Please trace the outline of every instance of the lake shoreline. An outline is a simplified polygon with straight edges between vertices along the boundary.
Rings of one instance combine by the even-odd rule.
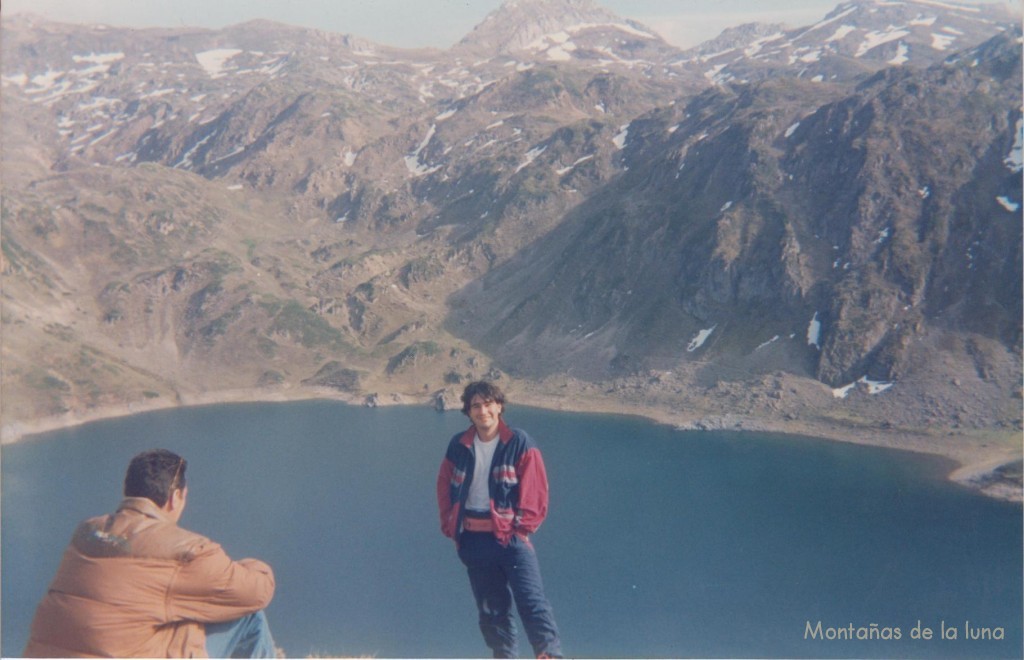
[[[517,391],[510,403],[564,412],[630,415],[691,432],[721,430],[775,433],[907,451],[946,458],[956,465],[946,477],[951,481],[999,500],[1021,503],[1024,495],[1015,481],[1008,481],[1005,476],[1006,469],[1021,460],[1022,447],[1012,442],[1014,434],[1007,431],[1000,442],[991,442],[966,435],[885,430],[838,424],[830,420],[817,421],[751,418],[735,415],[720,417],[710,426],[702,415],[654,406],[633,405],[609,397],[575,398],[548,397]],[[180,395],[177,400],[157,399],[109,405],[23,422],[4,423],[0,431],[0,441],[4,445],[16,443],[27,437],[102,420],[167,409],[230,403],[266,403],[329,400],[356,406],[367,406],[366,396],[344,393],[324,388],[292,388],[281,390],[243,389]],[[377,397],[374,406],[410,405],[435,406],[436,396],[412,396],[395,394],[389,398]]]

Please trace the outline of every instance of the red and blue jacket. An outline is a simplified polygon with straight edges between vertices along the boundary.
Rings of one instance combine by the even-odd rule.
[[[548,483],[541,453],[531,438],[522,430],[509,428],[502,419],[499,425],[498,445],[492,460],[488,483],[491,517],[495,536],[502,545],[507,545],[514,533],[524,538],[539,527],[547,515],[548,503]],[[466,431],[455,435],[450,441],[437,478],[437,495],[442,533],[457,541],[463,527],[464,508],[473,476],[475,461],[473,442],[476,432],[473,426]]]

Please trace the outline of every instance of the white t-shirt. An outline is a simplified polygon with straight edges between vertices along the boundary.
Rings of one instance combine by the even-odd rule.
[[[477,434],[474,439],[475,463],[473,477],[466,503],[466,509],[479,512],[490,512],[490,501],[488,483],[488,478],[493,457],[499,441],[497,437],[488,442],[482,442]]]

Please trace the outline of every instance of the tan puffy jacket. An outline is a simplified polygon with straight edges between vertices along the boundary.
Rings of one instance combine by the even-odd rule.
[[[148,498],[125,498],[116,513],[87,520],[77,528],[48,591],[35,613],[25,657],[206,657],[204,624],[231,620],[267,607],[276,587],[270,566],[256,559],[231,560],[218,543],[181,528]]]

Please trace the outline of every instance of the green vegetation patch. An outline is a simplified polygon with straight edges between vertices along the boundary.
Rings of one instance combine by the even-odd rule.
[[[359,390],[361,375],[359,371],[349,368],[337,361],[330,361],[320,368],[314,376],[301,382],[306,385],[329,387],[348,392],[355,392]]]
[[[440,260],[435,257],[429,256],[416,259],[406,263],[401,270],[400,277],[402,284],[407,288],[416,283],[432,281],[442,276],[445,269]]]
[[[430,341],[417,342],[407,347],[389,361],[387,368],[388,374],[393,374],[412,367],[421,359],[433,357],[441,352],[441,348],[436,342]]]
[[[26,375],[25,381],[31,387],[42,391],[66,393],[71,391],[71,386],[68,382],[45,371],[40,369],[35,369]]]
[[[285,336],[307,348],[326,347],[337,349],[345,346],[342,333],[321,317],[294,300],[283,301],[275,301],[269,302],[265,301],[260,304],[267,313],[273,317],[269,330],[271,334]]]
[[[239,304],[201,328],[199,329],[200,334],[207,343],[212,343],[216,338],[225,334],[229,325],[235,321],[241,318],[243,304]]]
[[[285,375],[275,370],[269,370],[262,373],[257,382],[257,385],[261,387],[268,387],[278,385],[285,381]]]

